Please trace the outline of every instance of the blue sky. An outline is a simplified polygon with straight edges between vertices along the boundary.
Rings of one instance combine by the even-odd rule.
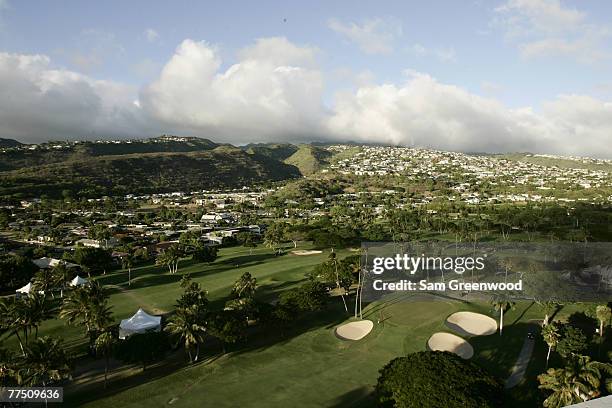
[[[605,1],[514,0],[482,1],[312,2],[298,6],[297,2],[203,2],[107,1],[103,2],[0,0],[0,74],[0,93],[24,94],[18,102],[20,114],[0,105],[0,120],[12,122],[0,137],[14,137],[33,142],[51,138],[118,137],[149,136],[160,132],[187,133],[239,143],[284,139],[291,141],[311,139],[363,140],[456,149],[557,151],[567,154],[600,154],[611,130],[612,68],[612,3]],[[25,124],[24,110],[40,116]],[[21,92],[18,83],[29,82],[28,92]]]

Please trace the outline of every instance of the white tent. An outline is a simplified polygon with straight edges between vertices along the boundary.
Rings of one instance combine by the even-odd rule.
[[[131,318],[122,320],[120,324],[119,337],[120,339],[124,339],[133,334],[139,334],[151,331],[159,332],[161,329],[161,316],[153,316],[148,314],[141,309],[139,309]]]
[[[79,286],[84,285],[88,283],[88,280],[80,277],[80,276],[77,275],[74,279],[71,280],[70,285],[71,286]]]
[[[63,263],[67,269],[78,267],[79,265],[67,262],[53,258],[43,257],[32,261],[35,265],[42,269],[46,269],[55,267]]]
[[[19,294],[29,294],[32,288],[32,283],[28,283],[28,284],[16,290],[16,293]]]
[[[32,283],[28,283],[28,284],[19,289],[16,290],[16,294],[19,296],[20,295],[29,295],[32,289]],[[44,291],[40,291],[37,293],[41,294],[44,294]]]

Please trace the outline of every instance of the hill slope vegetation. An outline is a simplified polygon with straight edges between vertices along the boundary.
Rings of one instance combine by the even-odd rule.
[[[258,154],[249,154],[237,148],[229,146],[220,146],[212,150],[192,152],[163,152],[96,156],[90,155],[57,163],[46,164],[13,170],[0,173],[0,195],[18,198],[46,195],[54,197],[69,193],[75,196],[91,197],[105,195],[139,194],[157,192],[188,191],[206,189],[239,187],[269,181],[276,181],[299,177],[300,173],[296,167],[278,161]]]
[[[325,149],[311,145],[300,145],[297,151],[285,160],[286,163],[297,167],[302,175],[307,176],[319,171],[323,167],[328,164],[328,160],[331,158],[332,154]]]

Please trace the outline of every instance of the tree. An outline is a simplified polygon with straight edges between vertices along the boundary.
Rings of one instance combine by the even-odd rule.
[[[193,307],[177,309],[167,324],[164,330],[177,338],[177,343],[182,342],[189,356],[190,363],[198,360],[200,343],[203,343],[206,332],[206,321],[199,316]],[[192,355],[192,349],[196,347],[195,358]]]
[[[127,269],[128,271],[128,286],[131,286],[131,270],[134,265],[134,258],[133,253],[129,252],[121,258],[122,265],[123,269]]]
[[[112,317],[111,308],[108,304],[109,297],[106,291],[101,287],[97,281],[93,281],[88,285],[80,286],[71,291],[64,299],[60,311],[60,318],[67,320],[68,324],[84,326],[85,332],[89,339],[90,350],[93,350],[94,343],[99,333],[112,322]]]
[[[252,254],[252,249],[256,247],[257,247],[257,243],[253,233],[247,232],[241,232],[236,235],[236,237],[237,241],[244,247],[250,248],[249,249],[249,253]]]
[[[105,389],[107,386],[107,380],[109,364],[109,359],[117,343],[117,334],[109,327],[107,327],[99,334],[94,343],[94,348],[97,354],[101,354],[105,360],[104,385]]]
[[[599,329],[599,333],[600,337],[604,335],[603,334],[604,326],[608,325],[612,316],[612,311],[609,306],[605,305],[598,305],[596,308],[596,315],[600,325]]]
[[[540,383],[539,388],[552,391],[552,394],[545,399],[543,406],[547,408],[558,408],[582,402],[584,401],[579,397],[575,391],[576,386],[573,381],[572,373],[562,368],[551,368],[544,374],[538,375],[538,380]]]
[[[101,271],[105,271],[111,267],[112,263],[112,258],[110,252],[102,248],[84,247],[76,247],[73,257],[73,261],[78,264],[91,276],[91,272],[96,273]]]
[[[290,227],[288,226],[284,231],[283,235],[283,239],[290,240],[293,244],[295,249],[296,248],[297,248],[298,241],[302,241],[306,239],[307,235],[305,231],[301,228],[297,227]]]
[[[353,269],[350,263],[343,262],[339,260],[336,253],[332,251],[329,255],[327,261],[316,267],[310,277],[312,279],[322,280],[324,282],[332,282],[336,285],[336,290],[340,292],[340,296],[346,312],[348,313],[348,307],[346,303],[345,296],[354,280]]]
[[[203,245],[199,244],[195,249],[192,256],[192,259],[198,262],[212,263],[217,259],[218,253],[217,247],[213,246]]]
[[[177,339],[176,340],[177,344],[182,342],[188,354],[190,362],[197,361],[199,356],[200,346],[204,340],[207,328],[207,309],[208,301],[205,293],[197,282],[193,282],[187,275],[181,281],[181,287],[185,290],[177,301],[176,310],[166,326],[164,330]],[[192,351],[195,347],[195,360],[192,355]]]
[[[561,333],[561,337],[557,344],[557,351],[565,358],[579,354],[587,348],[587,337],[581,330],[568,324],[562,325]]]
[[[195,306],[202,311],[205,312],[208,305],[208,300],[205,291],[201,287],[199,283],[192,281],[189,275],[185,275],[181,280],[180,285],[184,290],[181,296],[177,301],[176,308],[186,308]]]
[[[286,227],[285,223],[277,222],[270,225],[265,232],[264,237],[264,243],[266,247],[273,249],[277,256],[281,251],[280,246],[283,241]]]
[[[28,387],[39,386],[46,386],[53,382],[57,382],[70,377],[70,360],[61,346],[60,340],[55,339],[48,337],[43,337],[37,339],[27,346],[24,355],[19,362],[19,367],[17,376],[19,385]]]
[[[158,256],[156,260],[156,264],[167,266],[171,274],[175,274],[178,270],[178,266],[182,252],[178,245],[172,245],[160,254]]]
[[[270,319],[269,323],[273,323],[276,326],[283,328],[297,319],[299,312],[316,312],[323,309],[329,298],[328,291],[326,285],[321,282],[315,281],[309,281],[299,287],[283,291],[280,295],[277,303],[271,311],[269,315]]]
[[[247,321],[251,320],[254,314],[256,314],[258,308],[254,297],[257,286],[257,280],[249,272],[245,272],[234,284],[230,295],[231,299],[226,302],[225,308],[233,310],[242,313]]]
[[[89,238],[94,239],[100,242],[104,242],[104,248],[108,248],[108,241],[112,236],[112,232],[110,228],[105,225],[101,224],[97,224],[89,229],[88,236]]]
[[[570,364],[564,368],[551,368],[545,373],[537,377],[540,383],[539,388],[552,391],[552,393],[544,402],[544,406],[548,408],[555,408],[582,402],[595,398],[601,395],[601,387],[605,382],[605,387],[608,392],[612,389],[612,384],[610,381],[610,375],[612,375],[612,365],[590,360],[589,356],[582,356],[578,355],[570,361]]]
[[[503,391],[502,385],[498,380],[474,362],[464,360],[458,356],[449,352],[431,351],[424,351],[410,354],[404,357],[395,358],[379,371],[379,376],[375,390],[379,405],[385,407],[415,407],[432,408],[445,407],[449,408],[458,407],[497,407],[502,405]]]
[[[53,317],[54,311],[49,302],[43,295],[36,293],[31,293],[30,296],[17,298],[5,298],[0,300],[0,334],[8,333],[17,337],[22,353],[25,354],[27,345],[30,339],[30,335],[34,330],[34,337],[38,337],[38,327],[43,321]]]
[[[38,269],[36,265],[29,259],[23,256],[5,255],[7,256],[0,256],[0,292],[5,292],[12,291],[19,288],[28,283],[34,274]]]
[[[60,288],[60,297],[63,298],[63,292],[66,286],[66,284],[69,280],[72,274],[66,266],[66,264],[64,261],[60,261],[59,264],[52,268],[53,280],[56,286]]]
[[[212,335],[221,341],[223,350],[225,354],[227,344],[234,344],[243,340],[246,336],[247,323],[243,316],[239,311],[231,310],[224,310],[219,312],[212,314],[209,321],[210,329]]]
[[[548,350],[546,360],[546,367],[548,367],[549,357],[550,359],[551,350],[556,347],[560,339],[560,331],[559,327],[557,323],[553,322],[543,327],[541,331],[544,340],[548,346]]]
[[[46,294],[51,293],[53,296],[53,291],[56,286],[56,277],[53,273],[52,269],[48,268],[44,268],[36,272],[34,276],[32,287],[33,292],[42,292],[43,296],[46,296]]]
[[[253,298],[257,287],[257,280],[248,272],[246,272],[235,282],[231,292],[231,297],[238,299]]]
[[[512,308],[514,306],[514,302],[511,301],[507,295],[499,294],[501,295],[494,295],[492,298],[491,303],[495,310],[500,312],[499,330],[500,336],[502,335],[503,325],[503,318],[505,310]]]

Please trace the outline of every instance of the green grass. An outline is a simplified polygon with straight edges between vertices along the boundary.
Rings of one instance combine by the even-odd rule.
[[[495,316],[489,305],[442,300],[424,302],[395,297],[369,305],[365,311],[365,317],[375,321],[381,321],[365,339],[355,342],[338,340],[333,333],[334,327],[347,319],[340,302],[334,302],[331,310],[301,320],[299,324],[282,338],[276,333],[256,335],[245,348],[215,359],[210,351],[211,361],[184,368],[162,378],[150,378],[144,372],[139,385],[109,392],[106,397],[85,392],[69,397],[68,401],[93,407],[114,406],[138,407],[145,400],[152,406],[162,406],[173,400],[172,406],[189,407],[207,406],[224,407],[242,406],[246,407],[327,406],[373,406],[372,392],[378,376],[378,370],[394,357],[426,349],[427,338],[437,331],[451,331],[444,324],[446,317],[459,310],[469,310]],[[522,303],[505,315],[507,324],[501,337],[497,334],[469,339],[475,349],[474,360],[502,379],[508,376],[522,346],[523,341],[530,327],[526,322],[530,319],[542,318],[541,310],[530,303]],[[526,388],[534,393],[531,399],[520,393],[509,392],[509,406],[514,406],[516,401],[524,402],[523,406],[530,406],[538,394],[532,382]]]
[[[108,287],[111,293],[110,300],[113,316],[118,324],[121,319],[129,318],[140,307],[151,314],[158,314],[172,310],[176,301],[182,292],[179,283],[183,275],[188,274],[206,290],[213,307],[222,308],[224,299],[229,295],[232,285],[242,273],[249,272],[257,279],[259,287],[257,297],[260,301],[268,301],[276,297],[278,292],[297,285],[305,279],[305,273],[309,272],[314,266],[324,261],[328,255],[328,250],[321,254],[306,256],[295,256],[288,253],[275,257],[271,250],[264,248],[255,248],[251,254],[249,249],[241,247],[220,249],[218,260],[211,264],[195,263],[189,260],[180,261],[178,274],[174,275],[168,273],[167,268],[153,265],[132,268],[132,286],[127,285],[127,271],[118,271],[97,277],[100,282]],[[53,319],[43,322],[38,335],[47,335],[64,339],[65,346],[75,355],[82,355],[86,350],[86,342],[82,328],[69,326],[62,319]],[[16,338],[12,337],[5,340],[6,345],[14,348],[18,347]],[[348,251],[340,251],[341,256],[348,255]],[[307,249],[307,246],[300,246],[300,249]]]
[[[221,355],[218,344],[207,344],[203,361],[192,366],[184,366],[181,353],[172,355],[158,366],[142,372],[138,369],[123,370],[112,380],[108,389],[104,390],[101,383],[76,387],[70,385],[66,390],[66,406],[88,406],[95,407],[118,406],[136,407],[144,405],[163,406],[196,407],[207,406],[224,407],[349,406],[358,407],[373,406],[372,392],[378,376],[378,370],[395,357],[426,349],[427,339],[437,331],[453,332],[443,324],[449,315],[460,310],[474,311],[498,318],[489,304],[440,299],[436,301],[419,301],[407,295],[395,296],[367,305],[364,317],[375,321],[375,328],[365,339],[355,342],[341,341],[333,335],[333,328],[348,319],[339,299],[333,299],[330,307],[323,312],[302,317],[292,328],[281,332],[278,328],[265,332],[258,330],[251,334],[247,344],[234,348],[229,354]],[[127,287],[127,272],[119,271],[97,278],[112,290],[111,300],[115,320],[130,317],[139,306],[150,312],[170,311],[181,292],[179,281],[182,275],[188,273],[207,290],[213,307],[221,308],[233,283],[242,273],[248,271],[256,277],[259,285],[258,298],[263,301],[273,300],[279,292],[300,284],[306,272],[327,258],[328,253],[308,256],[287,255],[276,257],[268,249],[258,248],[251,252],[244,248],[229,248],[220,250],[220,257],[210,265],[183,260],[177,276],[168,274],[166,269],[152,265],[134,268],[132,285]],[[543,314],[537,305],[525,301],[506,313],[504,335],[497,334],[469,339],[475,350],[474,360],[502,379],[509,375],[528,331],[534,329],[529,320],[542,318]],[[537,406],[540,394],[535,385],[535,376],[544,371],[545,345],[538,339],[525,382],[508,393],[508,406]],[[61,319],[43,323],[39,334],[62,337],[73,353],[80,354],[86,349],[82,329],[67,326]],[[571,305],[555,316],[562,319],[571,312],[580,309],[580,305]],[[342,257],[349,251],[340,251]]]

